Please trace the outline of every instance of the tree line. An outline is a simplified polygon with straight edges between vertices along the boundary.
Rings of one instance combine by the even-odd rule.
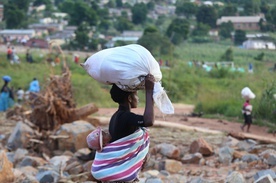
[[[53,12],[63,12],[69,14],[65,19],[70,25],[77,26],[76,35],[75,39],[66,44],[66,48],[70,49],[91,50],[96,50],[99,44],[104,45],[107,40],[99,38],[100,34],[115,36],[126,30],[143,30],[144,32],[138,43],[143,45],[153,52],[159,54],[168,54],[172,52],[174,46],[179,44],[188,39],[199,43],[212,41],[208,34],[211,29],[217,29],[216,20],[222,16],[248,16],[257,15],[262,13],[266,19],[262,19],[259,23],[262,32],[275,32],[276,28],[276,6],[274,0],[220,0],[224,5],[215,2],[212,6],[208,5],[198,5],[187,0],[179,0],[174,4],[165,4],[175,6],[175,13],[169,16],[161,15],[156,19],[151,18],[148,15],[154,11],[156,5],[163,5],[168,2],[164,0],[153,0],[148,3],[135,3],[137,4],[124,3],[120,0],[110,0],[104,6],[100,6],[100,0],[54,0],[53,2],[50,0],[2,0],[0,1],[4,6],[4,21],[0,24],[1,28],[14,29],[18,29],[27,28],[29,24],[37,23],[39,18],[48,17],[55,18]],[[234,44],[239,44],[245,40],[246,33],[241,30],[234,30],[232,22],[226,22],[219,26],[219,35],[221,39],[228,39],[232,37],[231,33],[235,32]],[[41,12],[30,8],[39,6],[45,4],[45,10]],[[113,8],[115,10],[120,10],[120,15],[109,14],[109,10]],[[117,45],[122,45],[127,43],[117,41]],[[165,21],[170,21],[165,25]]]

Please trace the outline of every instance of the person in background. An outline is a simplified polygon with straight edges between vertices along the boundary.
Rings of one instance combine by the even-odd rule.
[[[14,102],[14,98],[12,89],[8,86],[9,82],[10,84],[11,78],[10,76],[3,76],[2,78],[4,82],[4,84],[1,89],[0,98],[0,111],[4,112],[9,108],[13,106]]]
[[[25,93],[23,89],[20,87],[19,87],[17,91],[17,102],[20,106],[21,105],[24,99],[24,93]]]
[[[16,60],[15,61],[16,57],[16,50],[13,46],[12,48],[11,61],[10,60],[11,64],[14,64]]]
[[[33,100],[37,97],[37,93],[41,92],[40,91],[40,85],[38,80],[36,79],[38,78],[33,78],[33,79],[30,84],[29,87],[28,92],[29,90],[29,100]]]
[[[13,54],[13,63],[20,64],[20,59],[18,55],[17,54]]]
[[[248,71],[249,73],[253,73],[253,67],[252,63],[249,63],[248,67]]]
[[[55,59],[55,63],[57,66],[60,62],[60,59],[58,55],[56,55]]]
[[[242,112],[242,113],[244,117],[244,123],[241,127],[242,131],[244,131],[244,127],[247,126],[247,132],[250,132],[249,129],[250,131],[250,127],[252,123],[252,114],[251,116],[253,107],[250,103],[250,101],[248,98],[243,105]]]
[[[79,62],[79,56],[78,55],[74,55],[74,61],[77,65]]]
[[[27,49],[26,56],[26,61],[29,63],[33,63],[33,59],[29,49]]]
[[[12,60],[12,50],[9,46],[7,50],[7,59],[10,63]]]
[[[29,89],[30,92],[37,93],[40,91],[40,85],[38,80],[36,79],[38,78],[33,78],[33,79],[30,84]]]

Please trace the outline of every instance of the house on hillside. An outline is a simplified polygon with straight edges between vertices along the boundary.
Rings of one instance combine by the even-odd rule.
[[[112,17],[118,17],[122,15],[122,12],[125,12],[127,15],[126,19],[127,18],[129,20],[131,20],[132,14],[131,10],[126,8],[119,9],[115,8],[109,8],[108,11],[109,11],[109,15]]]
[[[154,10],[155,14],[160,15],[173,15],[175,12],[176,7],[174,6],[167,6],[155,5],[155,6]]]
[[[137,3],[143,3],[147,4],[150,0],[122,0],[123,3],[128,3],[132,5],[132,6]]]
[[[246,38],[249,39],[258,39],[259,37],[259,39],[263,37],[269,37],[269,34],[263,33],[258,33],[256,34],[246,34]]]
[[[21,42],[23,40],[27,41],[28,40],[36,36],[36,34],[35,30],[31,29],[5,29],[0,31],[0,37],[2,37],[5,41],[3,42],[10,42],[14,41]]]
[[[58,23],[45,23],[47,24],[42,23],[38,23],[36,24],[32,24],[28,26],[31,30],[32,29],[36,30],[36,32],[43,32],[43,33],[47,32],[47,34],[50,34],[54,32],[61,31],[63,30],[63,25]]]
[[[116,41],[122,41],[130,43],[137,43],[138,40],[142,37],[143,33],[143,31],[124,31],[120,36],[112,37],[105,45],[106,48],[109,48],[114,47]]]
[[[53,16],[58,18],[62,18],[63,19],[69,15],[67,13],[59,12],[55,12],[51,14],[53,15]]]
[[[250,39],[242,43],[243,48],[248,49],[264,49],[275,50],[276,48],[275,44],[272,42],[265,41],[261,40],[254,40]]]
[[[253,30],[257,31],[261,29],[260,28],[259,23],[261,19],[265,19],[263,17],[259,16],[222,16],[221,18],[217,20],[217,25],[219,26],[223,23],[232,22],[235,30]]]
[[[136,43],[143,34],[143,31],[125,31],[119,36],[114,37],[113,36],[112,41],[116,42],[117,41],[123,41],[132,42]]]
[[[50,40],[55,42],[56,44],[61,45],[74,39],[75,37],[75,32],[77,28],[76,26],[67,26],[69,27],[65,27],[63,31],[60,31],[53,34],[47,37],[50,39]]]
[[[0,4],[0,22],[2,22],[4,14],[4,5],[2,4]]]
[[[33,48],[48,48],[49,44],[47,43],[49,42],[43,39],[31,38],[33,39],[28,40],[26,44],[26,46]]]

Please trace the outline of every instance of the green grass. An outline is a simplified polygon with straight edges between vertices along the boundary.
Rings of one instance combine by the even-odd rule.
[[[172,70],[176,76],[181,83],[176,85],[180,87],[176,93],[181,93],[185,95],[179,98],[183,103],[190,102],[197,105],[196,110],[202,110],[205,114],[216,115],[224,115],[224,117],[230,117],[240,119],[241,111],[241,106],[243,102],[240,92],[243,87],[248,86],[256,95],[256,99],[252,100],[252,103],[254,107],[255,124],[270,126],[272,128],[276,128],[272,113],[276,108],[276,100],[270,95],[266,101],[264,101],[264,92],[272,86],[268,86],[274,82],[276,73],[270,71],[276,61],[276,55],[275,51],[267,50],[246,50],[235,47],[233,47],[234,62],[235,66],[242,67],[245,69],[246,73],[233,73],[225,71],[221,73],[215,73],[219,71],[212,71],[208,73],[197,68],[187,68],[187,62],[192,60],[212,62],[219,62],[220,57],[229,46],[218,44],[209,43],[207,44],[184,44],[176,50],[177,59],[173,61],[175,69]],[[254,57],[263,52],[265,55],[264,61],[258,61],[254,60]],[[247,73],[248,63],[252,62],[254,66],[254,74]],[[195,91],[188,93],[184,91]],[[177,89],[172,87],[173,90]],[[175,80],[171,78],[170,80]],[[189,80],[185,82],[184,80]]]
[[[161,68],[163,76],[162,80],[162,84],[172,102],[177,103],[184,103],[196,105],[196,110],[204,112],[205,116],[210,116],[215,115],[233,119],[242,120],[241,115],[241,107],[244,101],[240,93],[242,89],[247,86],[256,94],[256,99],[252,100],[254,116],[254,123],[261,125],[271,126],[271,128],[275,127],[275,117],[271,114],[276,108],[276,100],[272,97],[274,90],[276,91],[276,85],[271,86],[275,79],[276,73],[269,71],[276,61],[276,52],[267,50],[248,50],[232,47],[235,66],[242,67],[246,70],[244,73],[231,72],[226,69],[220,70],[213,70],[209,73],[200,68],[192,67],[188,67],[188,62],[193,60],[209,62],[219,62],[219,59],[230,46],[226,40],[220,43],[197,44],[185,43],[175,48],[174,54],[161,58],[164,60],[168,59],[171,69]],[[73,95],[78,107],[90,103],[94,103],[100,107],[115,107],[116,105],[110,98],[109,91],[110,85],[100,84],[88,75],[81,66],[71,61],[71,56],[69,55],[66,59],[72,75],[71,79],[73,88]],[[19,86],[27,89],[30,81],[35,77],[41,82],[42,88],[46,86],[49,75],[54,74],[61,74],[61,66],[51,67],[46,61],[46,54],[42,55],[39,52],[34,54],[35,60],[35,64],[29,64],[24,61],[24,55],[19,55],[23,60],[20,65],[11,65],[7,62],[4,54],[0,55],[0,75],[10,75],[13,79],[11,84],[16,90]],[[254,57],[263,52],[265,54],[264,61],[254,61]],[[144,106],[145,99],[144,92],[138,92],[141,104],[139,106]],[[247,71],[249,61],[254,65],[254,73],[250,75]]]

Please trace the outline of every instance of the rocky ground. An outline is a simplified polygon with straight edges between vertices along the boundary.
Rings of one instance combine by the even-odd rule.
[[[237,139],[227,135],[231,131],[236,131],[241,132],[240,127],[240,123],[227,121],[218,119],[205,119],[204,115],[200,117],[194,117],[190,116],[193,106],[180,104],[182,105],[175,105],[175,114],[164,116],[157,109],[155,114],[157,122],[161,121],[168,124],[183,125],[183,127],[171,125],[170,126],[158,125],[150,128],[150,158],[144,170],[139,174],[140,182],[151,183],[182,183],[186,182],[193,183],[215,183],[219,182],[223,183],[272,182],[276,180],[276,143],[264,144],[256,140],[248,139]],[[0,167],[0,182],[6,181],[19,182],[94,182],[89,172],[92,160],[80,160],[78,156],[88,154],[90,151],[86,148],[81,148],[80,141],[72,142],[74,150],[70,150],[69,145],[69,141],[63,139],[62,144],[67,144],[68,146],[60,146],[60,149],[49,154],[45,151],[40,155],[21,145],[22,147],[8,150],[7,143],[15,143],[10,136],[16,136],[15,127],[19,124],[18,120],[6,120],[3,114],[1,114],[0,123],[0,157],[2,169]],[[267,133],[267,129],[264,127],[252,126],[251,133],[260,136],[275,138],[272,134]],[[78,134],[83,133],[80,129],[91,128],[89,131],[94,128],[90,123],[83,121],[78,123],[79,130],[72,126],[72,134]],[[98,112],[93,115],[93,117],[99,116],[109,118],[116,109],[112,109],[100,108]],[[141,114],[144,109],[140,108],[133,111]],[[71,133],[68,126],[67,131],[62,133],[64,135]],[[23,143],[25,139],[22,136],[19,137]],[[104,128],[107,127],[104,123],[100,123]],[[27,127],[21,124],[21,129]],[[85,132],[84,135],[77,138],[86,137]],[[19,134],[24,134],[21,130]],[[194,128],[187,128],[189,126]]]

